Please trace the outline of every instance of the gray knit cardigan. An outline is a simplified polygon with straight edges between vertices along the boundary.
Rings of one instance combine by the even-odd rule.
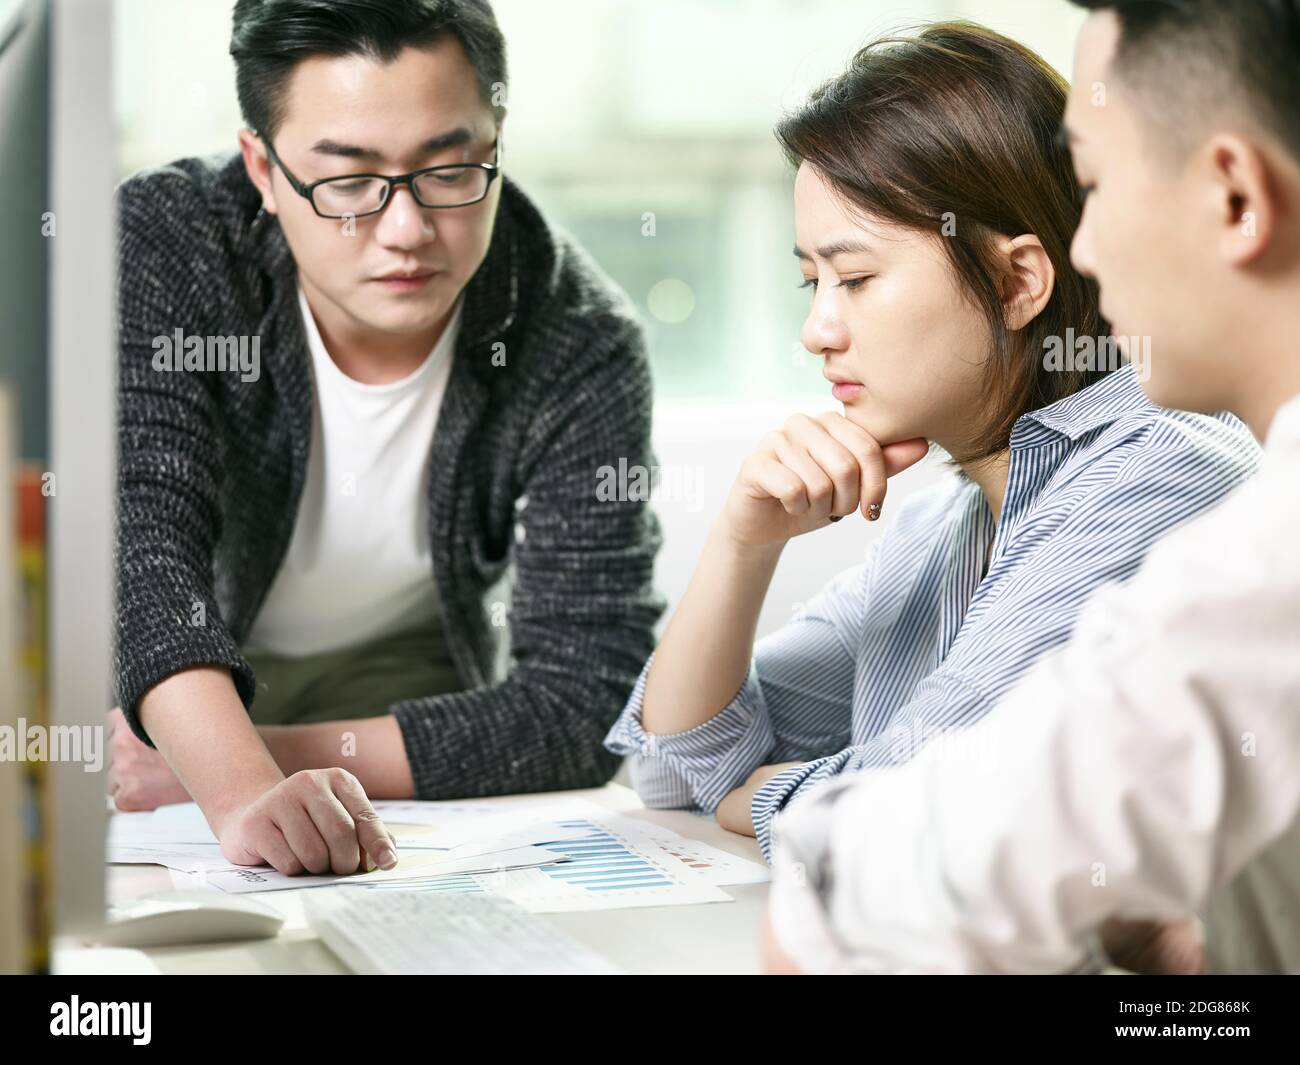
[[[394,703],[419,798],[434,799],[586,787],[608,781],[618,762],[601,744],[653,646],[653,627],[664,606],[652,584],[660,528],[644,499],[597,496],[603,468],[651,466],[651,381],[641,327],[628,300],[574,243],[550,228],[531,201],[507,178],[488,255],[466,288],[462,328],[432,447],[428,505],[432,568],[449,647],[464,691]],[[296,293],[295,265],[277,220],[264,212],[238,156],[185,160],[131,177],[119,188],[119,457],[115,695],[137,735],[149,742],[137,716],[138,702],[149,688],[177,671],[205,664],[228,667],[246,708],[255,697],[255,676],[239,651],[287,551],[307,468],[313,403],[309,361]],[[219,370],[179,372],[154,369],[155,337],[186,335],[260,337],[260,377]]]

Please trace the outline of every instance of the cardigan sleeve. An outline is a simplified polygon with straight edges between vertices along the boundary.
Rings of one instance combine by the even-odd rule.
[[[216,255],[191,228],[206,209],[180,172],[161,172],[127,181],[118,190],[118,481],[116,527],[115,696],[131,728],[141,740],[152,745],[138,718],[138,702],[149,689],[177,671],[202,665],[226,666],[246,707],[252,703],[254,676],[224,624],[215,594],[212,557],[221,531],[220,495],[222,480],[216,393],[210,373],[169,371],[158,356],[177,333],[202,336],[221,331],[207,320],[212,303],[203,286],[213,266],[199,262],[205,249]]]
[[[513,592],[509,610],[512,667],[503,682],[483,688],[403,701],[390,708],[399,723],[419,800],[591,787],[608,782],[619,763],[601,744],[653,645],[653,629],[664,604],[653,588],[654,560],[662,537],[648,500],[627,492],[628,498],[605,498],[597,489],[601,469],[651,465],[651,379],[640,326],[630,321],[600,352],[590,352],[545,386],[526,448],[531,460],[524,490],[529,503],[518,513],[523,534],[515,540]]]

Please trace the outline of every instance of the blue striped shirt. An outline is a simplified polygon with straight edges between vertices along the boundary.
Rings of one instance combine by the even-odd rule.
[[[1211,417],[1166,410],[1147,401],[1131,367],[1125,366],[1080,392],[1018,419],[1011,434],[1008,479],[1000,522],[996,526],[979,486],[957,473],[902,504],[866,561],[836,577],[783,628],[756,643],[747,679],[732,701],[713,718],[685,732],[659,736],[644,732],[640,720],[648,662],[604,745],[629,757],[632,783],[648,806],[690,808],[710,813],[760,765],[800,761],[769,780],[754,796],[752,815],[759,843],[768,858],[771,818],[796,796],[839,774],[906,762],[933,735],[978,721],[1044,653],[1066,641],[1082,604],[1101,584],[1130,578],[1153,543],[1174,527],[1212,507],[1256,469],[1261,451],[1245,425],[1230,415]]]

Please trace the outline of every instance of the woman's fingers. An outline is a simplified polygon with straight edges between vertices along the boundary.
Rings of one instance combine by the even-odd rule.
[[[803,480],[781,462],[775,455],[774,441],[772,453],[755,456],[749,466],[747,481],[758,494],[779,500],[787,513],[796,516],[806,513],[811,506]]]
[[[856,455],[820,422],[803,415],[796,415],[787,421],[784,435],[797,463],[809,463],[824,497],[829,485],[829,498],[819,497],[818,504],[823,505],[826,516],[841,516],[850,514],[857,508],[863,479],[860,463]],[[802,468],[795,470],[808,479]],[[782,462],[786,461],[786,456],[781,454]]]
[[[887,472],[880,446],[870,434],[841,415],[828,412],[818,417],[818,425],[827,435],[836,440],[844,451],[853,457],[859,477],[859,492],[854,506],[859,506],[864,517],[874,521],[878,518],[887,492]]]
[[[790,417],[781,430],[769,433],[742,472],[747,495],[778,499],[789,516],[837,520],[859,508],[868,521],[879,518],[887,490],[888,478],[923,459],[929,450],[925,439],[901,441],[881,447],[871,434],[839,414],[828,412],[815,418],[800,414]]]
[[[857,459],[862,471],[861,511],[868,520],[876,520],[880,515],[887,493],[888,479],[918,462],[928,454],[929,444],[924,438],[915,438],[882,446],[865,430],[842,415],[834,412],[827,412],[817,419],[825,430],[843,444]]]
[[[776,458],[803,482],[809,506],[803,515],[814,519],[825,518],[831,514],[836,492],[835,483],[802,444],[792,442],[786,435],[777,443]]]

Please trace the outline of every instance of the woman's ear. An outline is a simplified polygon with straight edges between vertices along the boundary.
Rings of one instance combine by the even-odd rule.
[[[1025,328],[1043,310],[1050,298],[1054,287],[1055,273],[1050,259],[1038,238],[1033,235],[1024,235],[1003,240],[1001,250],[1006,259],[1008,269],[1003,281],[1002,296],[1005,323],[1010,330]]]

